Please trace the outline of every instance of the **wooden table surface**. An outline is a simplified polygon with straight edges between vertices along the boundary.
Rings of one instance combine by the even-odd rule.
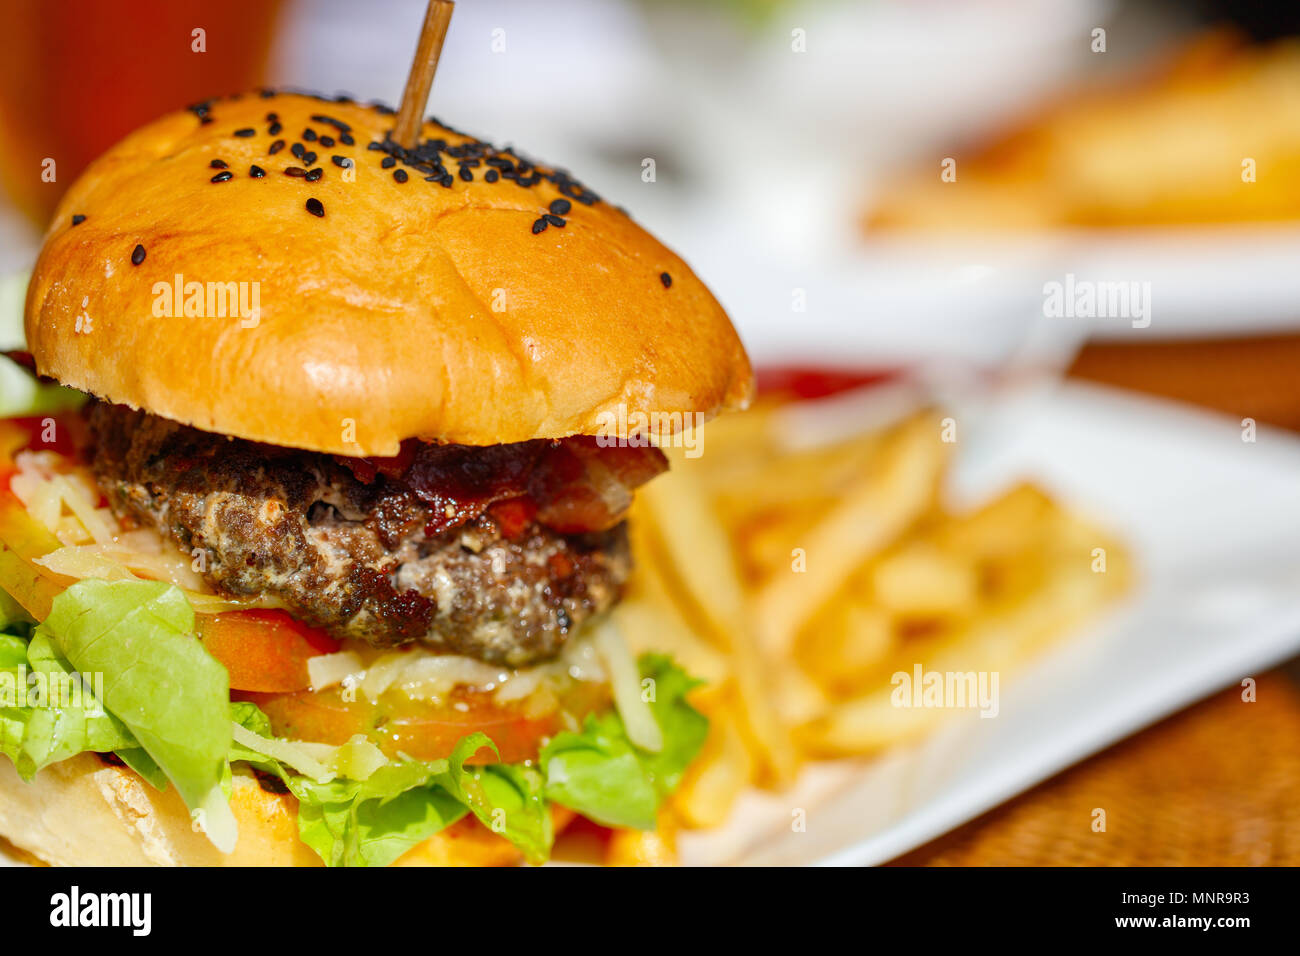
[[[1300,659],[1257,677],[1254,701],[1245,700],[1236,675],[1225,675],[1224,691],[1066,771],[978,819],[895,861],[896,865],[1300,865],[1300,684]],[[1195,403],[1255,421],[1300,431],[1300,334],[1242,339],[1089,345],[1070,369],[1071,376]]]

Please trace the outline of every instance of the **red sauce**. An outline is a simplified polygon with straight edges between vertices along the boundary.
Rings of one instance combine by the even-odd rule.
[[[802,366],[782,366],[759,369],[756,373],[759,394],[763,396],[796,399],[817,399],[872,385],[882,384],[896,379],[900,374],[898,370],[888,369],[862,370],[836,369]]]

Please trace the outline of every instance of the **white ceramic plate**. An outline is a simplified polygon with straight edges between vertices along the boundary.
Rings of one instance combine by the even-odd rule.
[[[1061,642],[1055,650],[1002,682],[998,717],[982,720],[972,711],[957,712],[920,744],[893,750],[879,760],[814,766],[788,794],[749,796],[725,828],[686,836],[682,849],[686,863],[861,865],[884,862],[943,834],[1084,757],[1224,686],[1232,685],[1300,651],[1300,541],[1292,531],[1300,521],[1300,438],[1262,429],[1255,443],[1244,443],[1239,421],[1073,383],[1010,400],[986,411],[957,465],[955,495],[977,501],[1022,476],[1031,476],[1123,535],[1134,553],[1140,577],[1135,594],[1096,625]],[[806,832],[792,832],[794,810],[806,813]]]

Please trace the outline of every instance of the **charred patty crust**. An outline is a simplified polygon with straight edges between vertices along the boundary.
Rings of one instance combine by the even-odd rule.
[[[89,411],[92,467],[113,511],[123,519],[153,526],[204,561],[204,576],[218,592],[238,596],[273,596],[296,617],[339,638],[359,639],[380,647],[416,642],[494,663],[518,666],[554,657],[575,628],[615,603],[630,569],[625,523],[599,534],[563,535],[531,521],[507,534],[491,510],[458,527],[429,535],[430,508],[399,480],[379,475],[368,484],[331,456],[265,445],[208,433],[121,406],[96,402]]]

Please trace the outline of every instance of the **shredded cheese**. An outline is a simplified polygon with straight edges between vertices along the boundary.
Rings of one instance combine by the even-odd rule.
[[[359,656],[353,651],[342,651],[337,653],[314,656],[308,659],[307,666],[312,691],[318,691],[340,684],[351,677],[354,684],[359,684],[365,673],[365,667]]]
[[[409,658],[407,653],[390,653],[382,656],[366,668],[365,675],[361,682],[361,691],[368,699],[377,700],[398,679]]]
[[[51,451],[24,451],[15,456],[16,473],[12,476],[10,486],[31,517],[54,535],[64,546],[36,559],[36,563],[57,574],[75,579],[94,578],[109,580],[147,579],[167,582],[183,590],[195,610],[204,614],[246,608],[279,606],[273,599],[235,599],[216,596],[193,566],[189,556],[152,529],[124,530],[110,510],[99,506],[99,493],[89,470]]]
[[[237,723],[232,722],[232,736],[235,741],[248,749],[286,764],[319,782],[327,782],[337,775],[329,766],[336,760],[338,748],[329,745],[276,738],[264,738],[248,730]]]
[[[597,652],[608,667],[611,687],[616,707],[623,721],[629,740],[644,750],[657,753],[663,749],[663,734],[643,694],[639,668],[622,635],[611,621],[607,620],[599,625],[593,641]]]
[[[388,762],[388,758],[377,746],[358,733],[338,748],[331,762],[331,768],[338,774],[354,780],[366,780]]]

